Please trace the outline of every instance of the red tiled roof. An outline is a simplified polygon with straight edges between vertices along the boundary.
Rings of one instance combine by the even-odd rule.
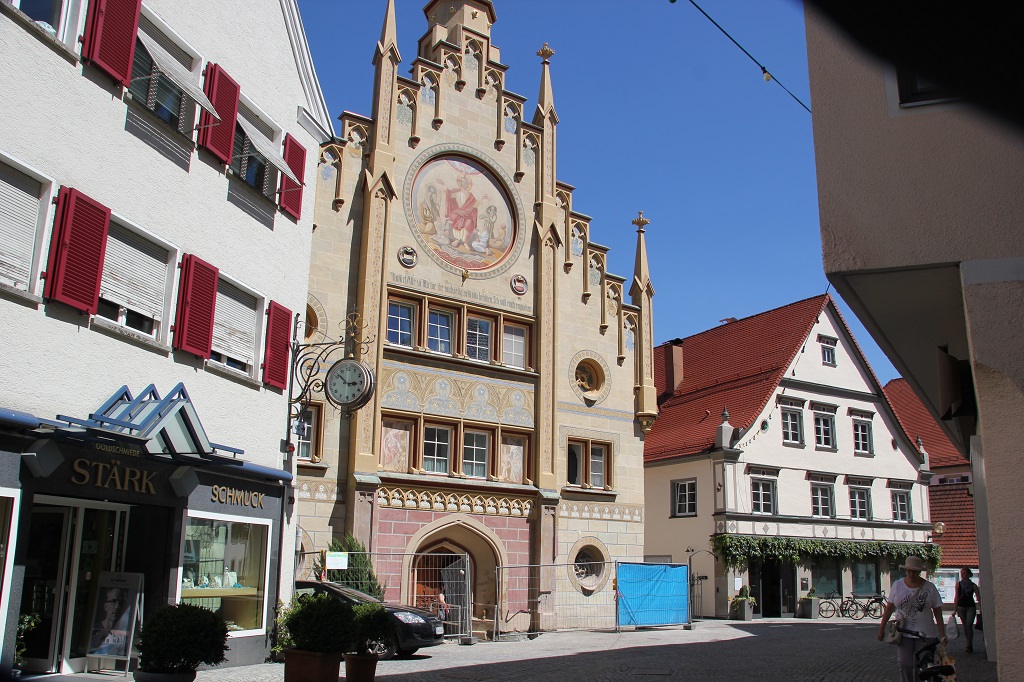
[[[684,380],[674,394],[662,399],[659,415],[645,441],[645,462],[702,452],[713,446],[723,407],[728,409],[730,425],[747,429],[767,403],[814,325],[819,314],[833,300],[826,293],[736,321],[732,321],[698,334],[659,346],[655,353],[655,384],[660,394],[665,393],[665,373],[666,351],[673,343],[682,347]]]
[[[941,565],[952,567],[978,567],[978,554],[974,507],[974,498],[968,494],[970,484],[947,484],[929,486],[930,509],[932,522],[944,522],[946,531],[940,536],[933,536],[933,541],[942,547]]]
[[[930,467],[934,469],[951,466],[962,466],[970,461],[953,445],[931,414],[917,396],[905,379],[900,378],[889,381],[883,389],[891,404],[901,425],[911,441],[915,443],[919,436],[928,455]]]

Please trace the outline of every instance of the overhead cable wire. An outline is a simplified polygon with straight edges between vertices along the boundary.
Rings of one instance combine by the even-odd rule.
[[[760,68],[766,81],[773,80],[810,114],[812,110],[783,84],[762,64],[754,57],[701,7],[693,0],[688,1],[698,10],[733,43],[752,61]],[[677,0],[669,0],[673,3]]]

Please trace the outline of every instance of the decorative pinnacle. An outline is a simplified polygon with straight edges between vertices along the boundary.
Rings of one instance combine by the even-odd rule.
[[[727,407],[724,407],[723,409],[722,416],[721,414],[723,423],[727,422],[730,416]]]
[[[643,217],[643,212],[639,210],[638,217],[631,222],[638,227],[638,232],[645,232],[644,227],[650,223],[650,221]]]
[[[544,63],[549,63],[549,58],[555,54],[555,51],[550,48],[546,41],[543,46],[536,54],[542,57]]]

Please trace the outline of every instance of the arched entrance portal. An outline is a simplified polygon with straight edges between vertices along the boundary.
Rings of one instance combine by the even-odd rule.
[[[403,590],[413,600],[408,602],[437,613],[440,602],[440,593],[444,594],[445,602],[451,607],[445,619],[454,625],[463,622],[470,624],[473,619],[492,619],[496,602],[495,569],[508,563],[504,545],[493,531],[468,515],[456,514],[424,527],[410,539],[409,547],[416,557],[407,567],[408,580]]]

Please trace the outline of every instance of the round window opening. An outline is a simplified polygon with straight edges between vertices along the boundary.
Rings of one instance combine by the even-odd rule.
[[[585,396],[589,397],[597,394],[603,385],[604,381],[603,370],[595,363],[588,360],[583,360],[577,366],[575,372],[575,381],[578,388]]]
[[[597,547],[587,546],[578,551],[574,560],[572,568],[575,580],[585,592],[593,592],[600,588],[606,567],[601,554]]]
[[[319,317],[311,305],[307,304],[306,309],[306,316],[304,328],[304,340],[310,340],[318,330],[320,323]]]

